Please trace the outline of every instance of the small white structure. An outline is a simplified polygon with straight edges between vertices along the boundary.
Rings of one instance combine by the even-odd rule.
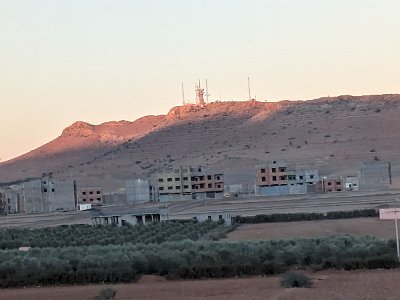
[[[346,176],[345,181],[345,189],[348,191],[358,191],[359,189],[359,177],[357,176]]]
[[[79,211],[90,210],[92,207],[92,205],[90,204],[78,204],[78,209]]]

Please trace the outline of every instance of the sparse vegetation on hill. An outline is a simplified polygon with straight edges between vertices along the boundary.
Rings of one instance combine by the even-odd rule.
[[[397,121],[400,110],[400,95],[374,95],[357,97],[347,96],[324,98],[310,101],[256,102],[223,102],[207,104],[204,108],[189,105],[173,108],[167,115],[154,117],[145,117],[134,122],[111,122],[96,126],[80,122],[68,127],[60,137],[27,154],[12,161],[0,163],[0,182],[10,182],[30,177],[37,178],[43,173],[52,172],[54,177],[73,176],[79,184],[93,184],[89,178],[95,177],[97,185],[116,189],[124,185],[124,181],[134,176],[142,177],[173,165],[204,165],[217,166],[222,169],[231,167],[234,159],[235,167],[251,166],[273,159],[286,159],[291,162],[311,164],[329,174],[338,170],[357,170],[360,161],[371,160],[376,156],[381,160],[397,160],[398,156],[395,150],[399,148],[400,133]],[[369,152],[373,148],[377,152]]]

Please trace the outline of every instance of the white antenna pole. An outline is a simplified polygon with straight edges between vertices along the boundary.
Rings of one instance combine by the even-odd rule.
[[[248,86],[249,100],[250,102],[252,100],[251,96],[250,87],[250,80],[248,76],[247,80],[248,78]]]
[[[209,97],[208,86],[208,82],[206,78],[206,102],[209,103]]]
[[[185,100],[184,89],[184,85],[182,81],[182,102],[184,106],[185,104]]]

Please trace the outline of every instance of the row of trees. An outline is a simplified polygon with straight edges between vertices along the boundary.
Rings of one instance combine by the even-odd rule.
[[[127,243],[156,243],[158,244],[167,241],[178,241],[186,239],[195,240],[199,239],[218,226],[219,222],[172,221],[171,221],[165,222],[156,222],[144,225],[126,226],[121,227],[107,226],[73,225],[67,225],[30,230],[31,229],[10,229],[0,230],[0,249],[14,249],[21,246],[40,247],[55,247],[78,246],[101,245],[117,245]]]
[[[357,238],[346,236],[305,239],[226,242],[194,241],[188,240],[176,242],[167,242],[160,244],[131,244],[100,246],[96,245],[81,247],[51,248],[34,248],[27,252],[22,252],[15,250],[0,250],[0,287],[55,284],[77,284],[111,282],[131,282],[137,280],[141,274],[153,274],[166,275],[171,278],[229,277],[247,274],[275,274],[297,265],[309,266],[315,268],[343,268],[347,269],[366,268],[389,268],[398,266],[398,261],[395,255],[395,243],[391,241],[383,241],[370,237]]]
[[[323,213],[283,213],[271,214],[267,215],[263,214],[254,216],[236,216],[234,220],[238,223],[260,223],[281,222],[304,221],[314,220],[335,219],[362,218],[360,217],[376,217],[380,215],[376,209],[362,209],[364,210],[342,211],[338,211]]]

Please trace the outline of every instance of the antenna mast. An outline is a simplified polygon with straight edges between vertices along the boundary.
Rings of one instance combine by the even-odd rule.
[[[249,101],[253,100],[252,99],[251,97],[250,86],[250,80],[248,76],[247,80],[248,78],[248,87]]]
[[[209,103],[209,95],[208,86],[208,82],[206,78],[206,103]]]
[[[184,106],[185,104],[185,100],[184,89],[184,85],[182,81],[182,102]]]

